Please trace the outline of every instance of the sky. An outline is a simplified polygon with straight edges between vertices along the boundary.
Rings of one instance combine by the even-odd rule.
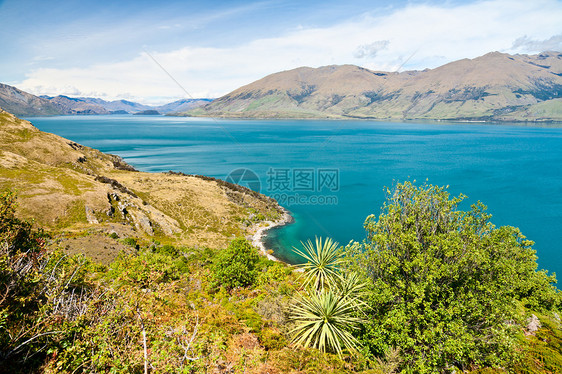
[[[0,0],[0,81],[37,95],[65,95],[73,97],[97,97],[107,100],[124,99],[149,104],[161,104],[184,98],[215,98],[270,74],[303,66],[316,67],[335,64],[355,64],[372,70],[397,71],[431,69],[462,58],[474,58],[492,51],[533,54],[548,50],[562,51],[562,1],[550,0],[420,1],[334,0],[240,1],[142,1],[99,0],[95,1],[60,0],[56,1]]]

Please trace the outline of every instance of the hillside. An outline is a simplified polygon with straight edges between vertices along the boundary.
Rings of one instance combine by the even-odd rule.
[[[250,236],[264,219],[276,220],[281,218],[281,210],[273,200],[247,189],[221,181],[189,175],[138,172],[117,156],[109,155],[52,134],[41,132],[29,122],[20,119],[4,111],[0,111],[0,190],[11,189],[17,191],[19,204],[18,213],[22,218],[33,219],[37,225],[51,229],[79,232],[93,230],[105,238],[108,232],[115,232],[120,236],[130,236],[152,238],[191,246],[222,247],[235,236]],[[111,255],[95,244],[96,240],[92,238],[90,252],[95,256],[107,257]]]
[[[35,96],[18,89],[12,86],[0,83],[0,108],[5,110],[18,116],[32,116],[55,115],[62,114],[59,107],[48,99]]]
[[[434,69],[427,69],[422,71],[386,72],[373,71],[353,65],[329,66],[317,68],[303,67],[270,75],[236,90],[201,108],[182,113],[182,115],[197,116],[275,118],[433,119],[539,121],[562,120],[562,54],[558,52],[547,52],[536,55],[512,55],[493,52],[477,58],[459,60]]]
[[[53,97],[46,97],[50,102],[54,104],[58,107],[61,114],[66,115],[83,115],[106,114],[110,114],[110,112],[102,106],[98,105],[98,104],[85,101],[79,98],[73,98],[66,96],[61,95]]]

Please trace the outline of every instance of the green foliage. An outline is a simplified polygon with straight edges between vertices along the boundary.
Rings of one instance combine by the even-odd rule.
[[[134,248],[139,249],[138,239],[129,237],[121,239],[121,242],[126,245],[130,246]]]
[[[342,261],[342,255],[338,248],[338,243],[329,238],[324,241],[317,237],[315,245],[309,240],[303,244],[303,250],[294,248],[295,252],[304,258],[307,262],[300,266],[305,272],[305,279],[304,286],[312,285],[317,290],[322,290],[332,284],[335,280],[337,276],[338,268]]]
[[[0,194],[0,242],[6,247],[7,251],[13,254],[26,252],[37,253],[41,251],[46,235],[42,230],[33,230],[30,222],[19,220],[15,215],[15,210],[17,206],[16,199],[16,195],[10,191],[6,191]]]
[[[335,352],[342,355],[342,347],[349,350],[356,350],[356,340],[348,330],[356,328],[363,321],[355,316],[355,304],[350,299],[342,297],[331,290],[323,290],[318,293],[308,293],[304,296],[297,297],[296,301],[293,305],[292,315],[296,325],[292,331],[294,342],[303,346],[317,348],[323,351]]]
[[[554,314],[554,318],[546,315],[539,314],[540,321],[542,326],[534,335],[527,336],[519,335],[519,346],[523,347],[523,351],[521,356],[514,368],[515,372],[528,374],[541,372],[554,373],[562,373],[562,325],[560,320],[558,314]]]
[[[285,338],[280,332],[276,330],[271,328],[265,327],[259,331],[259,338],[260,342],[266,350],[276,350],[284,348],[288,344]]]
[[[485,212],[486,207],[480,203],[473,205],[471,211],[462,211],[457,208],[464,196],[450,198],[445,188],[425,184],[418,187],[407,181],[388,192],[387,202],[380,217],[369,216],[365,223],[368,238],[362,245],[354,244],[347,249],[355,254],[349,260],[350,266],[370,279],[372,286],[367,301],[370,306],[368,322],[363,325],[360,339],[372,354],[381,356],[393,347],[400,347],[403,360],[403,369],[407,372],[433,372],[455,367],[465,370],[474,366],[504,367],[513,362],[515,354],[515,326],[505,322],[518,320],[517,306],[521,301],[528,307],[551,309],[560,305],[560,295],[552,284],[556,280],[543,272],[536,272],[536,257],[531,243],[514,227],[494,227],[489,221],[491,216]]]
[[[127,254],[121,253],[117,260],[111,263],[106,278],[115,282],[120,285],[134,285],[143,288],[148,288],[161,283],[166,283],[180,279],[181,275],[188,272],[187,260],[181,255],[177,257],[170,255],[171,249],[155,252],[146,249],[140,250],[138,254]]]
[[[174,246],[167,244],[164,245],[160,247],[154,247],[153,251],[157,253],[163,254],[174,257],[178,257],[182,255],[180,253]]]
[[[256,266],[259,260],[259,256],[257,250],[248,241],[243,238],[239,238],[232,241],[226,249],[220,252],[213,267],[213,283],[214,287],[225,287],[228,291],[238,287],[245,287],[254,285],[258,275],[258,270]]]
[[[277,262],[266,260],[265,266],[259,274],[257,280],[257,285],[270,285],[279,283],[287,279],[287,278],[291,273],[291,269],[287,266]]]
[[[363,321],[356,316],[361,310],[364,303],[357,299],[363,292],[365,285],[360,279],[357,273],[351,272],[344,275],[340,270],[343,259],[343,252],[338,249],[338,243],[334,242],[329,238],[324,241],[317,237],[315,247],[310,240],[303,244],[304,251],[295,250],[303,257],[309,261],[299,267],[304,271],[305,280],[303,286],[306,292],[294,298],[289,318],[296,324],[291,333],[296,344],[306,347],[314,347],[326,352],[334,352],[341,356],[344,349],[351,351],[357,351],[357,341],[351,333]]]
[[[61,251],[49,252],[45,250],[46,235],[41,231],[34,230],[29,222],[22,221],[15,217],[15,195],[10,192],[0,194],[0,372],[13,372],[33,370],[41,364],[48,350],[57,345],[64,335],[65,321],[78,318],[83,310],[83,302],[89,292],[89,286],[85,279],[85,275],[90,263],[82,258],[65,256]]]
[[[22,365],[31,363],[25,357],[25,353],[34,348],[24,342],[34,336],[35,331],[30,331],[29,335],[26,330],[36,330],[41,333],[39,326],[36,326],[37,315],[44,301],[44,297],[41,293],[39,262],[42,256],[44,243],[41,236],[33,230],[29,222],[22,221],[15,217],[16,197],[12,192],[6,191],[0,195],[0,285],[3,285],[0,289],[0,369],[8,370],[10,362],[16,362]]]

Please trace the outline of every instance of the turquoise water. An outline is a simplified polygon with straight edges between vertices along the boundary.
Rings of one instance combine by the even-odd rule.
[[[220,120],[165,117],[117,116],[77,116],[70,117],[30,118],[31,122],[41,130],[51,132],[103,151],[120,155],[139,170],[156,172],[171,170],[211,176],[224,179],[235,169],[249,169],[248,173],[232,175],[239,183],[256,187],[251,171],[257,176],[261,192],[281,198],[299,196],[300,202],[281,201],[293,214],[297,223],[271,231],[267,240],[279,258],[292,262],[297,261],[290,249],[301,241],[316,236],[330,236],[341,243],[364,238],[363,222],[369,214],[379,214],[384,198],[383,187],[408,179],[449,186],[452,194],[466,193],[469,204],[480,200],[488,205],[494,224],[518,226],[529,239],[534,240],[539,257],[539,267],[562,273],[560,250],[562,234],[562,129],[514,126],[458,123],[407,122],[258,120]],[[330,184],[328,179],[319,187],[319,174],[337,179],[337,185]],[[302,191],[312,186],[316,191]]]

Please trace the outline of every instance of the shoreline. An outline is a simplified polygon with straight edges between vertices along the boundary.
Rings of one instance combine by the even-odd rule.
[[[251,243],[260,250],[261,254],[265,256],[270,260],[280,262],[284,262],[279,259],[272,254],[268,253],[268,250],[265,245],[263,240],[266,234],[266,231],[276,227],[280,227],[294,222],[294,218],[290,214],[288,210],[282,207],[281,208],[283,211],[283,215],[281,219],[277,221],[263,221],[257,224],[255,233],[253,234],[251,239]]]

